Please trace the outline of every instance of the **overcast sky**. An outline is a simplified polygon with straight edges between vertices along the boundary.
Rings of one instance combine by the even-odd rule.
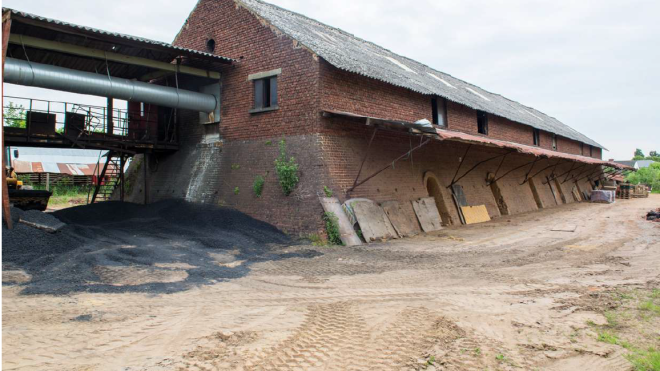
[[[270,0],[275,4],[296,11],[374,42],[397,53],[419,61],[436,69],[537,109],[575,128],[608,148],[603,158],[630,159],[636,147],[647,153],[660,148],[660,0],[552,0],[548,1],[522,0]],[[195,4],[197,0],[56,0],[2,0],[3,6],[83,25],[164,41],[171,42]],[[25,89],[6,84],[5,94],[26,95]],[[51,99],[71,100],[76,97],[61,93],[47,93]]]

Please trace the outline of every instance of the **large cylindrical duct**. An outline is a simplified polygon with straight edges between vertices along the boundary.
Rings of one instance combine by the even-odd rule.
[[[217,102],[213,95],[168,87],[104,75],[80,71],[49,65],[34,63],[12,58],[6,58],[5,62],[4,77],[5,82],[19,85],[30,86],[104,97],[108,97],[130,101],[136,101],[174,108],[185,109],[209,113],[215,110]]]

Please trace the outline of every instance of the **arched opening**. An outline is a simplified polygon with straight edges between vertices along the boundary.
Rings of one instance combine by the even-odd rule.
[[[441,217],[443,225],[447,225],[446,226],[454,224],[451,216],[442,196],[440,183],[437,177],[431,172],[427,172],[424,176],[424,183],[428,193],[430,197],[433,197]]]

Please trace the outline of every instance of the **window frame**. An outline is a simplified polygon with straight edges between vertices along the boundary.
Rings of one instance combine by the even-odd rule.
[[[432,97],[432,124],[441,127],[446,128],[448,127],[447,116],[447,99],[439,96]],[[443,124],[439,123],[439,118],[442,117]],[[439,105],[439,102],[442,102],[442,106]]]
[[[486,135],[487,136],[489,132],[488,123],[488,113],[484,111],[476,110],[477,116],[477,132],[482,135]]]
[[[267,71],[248,75],[248,81],[251,81],[253,85],[252,90],[253,94],[252,101],[252,107],[248,112],[252,114],[274,111],[279,109],[279,85],[278,78],[281,73],[281,69]]]
[[[556,151],[558,150],[558,146],[557,135],[555,134],[553,134],[552,141],[552,149]]]
[[[536,146],[540,147],[540,129],[534,128],[533,129],[533,142],[534,146]]]

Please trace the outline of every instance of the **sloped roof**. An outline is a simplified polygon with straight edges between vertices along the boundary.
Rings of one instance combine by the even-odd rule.
[[[3,14],[6,12],[11,12],[13,18],[19,21],[30,22],[40,25],[47,24],[53,29],[67,31],[78,34],[114,39],[118,41],[125,41],[146,47],[150,46],[176,54],[195,56],[198,58],[204,58],[210,60],[215,60],[224,63],[230,63],[235,60],[222,56],[177,46],[167,43],[130,35],[98,29],[49,18],[9,8],[2,8]]]
[[[449,75],[438,71],[418,62],[396,54],[386,49],[341,30],[324,24],[302,15],[259,0],[235,0],[236,2],[266,21],[274,27],[338,68],[428,95],[437,95],[458,103],[571,139],[602,148],[603,146],[554,118],[532,108],[485,90]]]

